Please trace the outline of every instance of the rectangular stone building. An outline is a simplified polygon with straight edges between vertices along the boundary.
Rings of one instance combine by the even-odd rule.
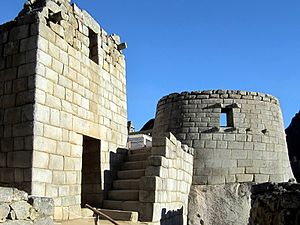
[[[79,9],[75,4],[71,5],[69,0],[28,0],[23,9],[15,20],[0,26],[0,185],[13,186],[25,190],[34,195],[53,197],[55,204],[55,219],[70,219],[80,216],[80,204],[94,202],[101,203],[105,186],[111,176],[109,172],[113,170],[114,164],[121,157],[116,153],[118,148],[126,147],[127,135],[127,115],[125,61],[122,51],[126,46],[120,42],[120,38],[116,35],[108,35],[88,13]]]

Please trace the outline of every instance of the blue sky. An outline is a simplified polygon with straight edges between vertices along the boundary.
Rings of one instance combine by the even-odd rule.
[[[150,0],[117,0],[111,1],[93,0],[74,0],[80,7],[86,10],[110,33],[116,33],[121,35],[123,41],[128,42],[128,48],[124,51],[127,61],[127,84],[129,119],[134,121],[137,130],[149,119],[154,117],[157,101],[164,95],[174,92],[209,89],[237,89],[269,93],[279,98],[283,111],[285,126],[289,125],[291,119],[300,108],[300,1],[284,0],[251,0],[246,1],[236,0]],[[8,1],[0,0],[0,24],[15,17],[23,4],[24,0],[12,0]]]

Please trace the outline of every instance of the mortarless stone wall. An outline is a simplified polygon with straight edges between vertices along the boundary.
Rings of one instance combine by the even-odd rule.
[[[207,91],[175,93],[162,98],[158,103],[154,129],[153,133],[167,132],[171,132],[183,143],[195,149],[193,181],[194,185],[209,184],[219,184],[241,182],[255,182],[259,183],[269,181],[285,181],[293,177],[290,166],[285,138],[282,116],[280,107],[277,99],[270,95],[255,92],[216,90]],[[227,114],[227,123],[224,127],[220,126],[220,117],[222,113]]]
[[[140,179],[139,201],[141,205],[140,217],[141,221],[155,222],[161,224],[187,224],[188,202],[188,198],[192,182],[193,162],[193,156],[194,150],[185,145],[183,145],[171,133],[167,133],[161,136],[153,136],[153,145],[151,149],[151,154],[148,159],[148,165],[145,171],[145,176]]]
[[[79,9],[75,4],[71,5],[68,0],[37,0],[27,2],[24,8],[15,20],[0,26],[0,170],[0,184],[18,187],[35,195],[53,197],[55,204],[55,219],[71,219],[80,216],[81,191],[85,190],[85,198],[90,199],[89,193],[97,193],[99,206],[105,196],[104,190],[112,177],[103,174],[112,170],[119,158],[115,153],[118,147],[126,147],[127,135],[127,112],[125,66],[125,59],[122,51],[126,46],[120,42],[119,35],[108,35],[88,13]],[[99,167],[99,179],[95,182],[85,182],[83,187],[81,176],[91,171],[92,176],[95,170],[82,167],[82,156],[85,152],[91,152],[89,143],[87,147],[84,140],[92,140],[96,154],[95,158]]]

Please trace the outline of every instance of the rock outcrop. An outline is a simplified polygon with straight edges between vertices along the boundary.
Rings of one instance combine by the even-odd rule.
[[[28,196],[28,194],[15,188],[0,187],[0,224],[3,225],[53,225],[53,221],[52,219],[54,212],[54,203],[51,198],[41,197]]]
[[[258,185],[252,187],[252,203],[250,217],[249,221],[249,225],[256,225],[260,224],[267,225],[296,225],[300,224],[300,184],[294,183],[267,183]]]
[[[287,129],[286,130],[285,129],[288,148],[289,156],[291,163],[292,169],[295,177],[298,182],[300,181],[300,110],[294,117],[291,122]]]

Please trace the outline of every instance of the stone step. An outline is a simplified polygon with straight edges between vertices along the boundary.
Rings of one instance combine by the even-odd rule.
[[[147,161],[143,160],[141,161],[135,161],[125,162],[121,167],[122,170],[132,170],[141,169],[145,169],[148,163]]]
[[[128,221],[137,222],[138,220],[138,212],[130,211],[119,210],[107,209],[100,209],[101,212],[115,220],[124,221]]]
[[[129,153],[127,157],[127,161],[131,161],[129,162],[136,161],[140,161],[147,160],[150,154],[148,153],[139,153],[131,154]]]
[[[65,221],[54,221],[54,225],[93,225],[95,224],[94,219],[93,217],[89,218],[83,218],[71,220]],[[126,225],[150,225],[150,223],[137,222],[133,221],[122,221],[118,220],[120,221],[115,221],[119,224]],[[101,219],[99,224],[104,225],[112,225],[112,223],[111,222],[107,220],[103,220]]]
[[[103,208],[111,209],[115,209],[129,211],[135,211],[139,212],[139,211],[141,208],[140,202],[138,201],[124,201],[108,200],[104,200],[103,204]]]
[[[145,171],[144,169],[140,169],[138,170],[128,170],[118,171],[118,179],[123,179],[121,180],[128,179],[138,179],[145,175]]]
[[[116,190],[139,190],[139,179],[127,179],[125,180],[115,180],[113,183],[113,189]]]
[[[110,200],[127,201],[138,201],[139,199],[139,191],[137,190],[112,190],[108,192],[108,199]]]
[[[146,153],[150,154],[151,148],[147,147],[149,148],[146,147],[144,148],[143,148],[135,150],[130,150],[129,149],[128,154],[135,154]]]

